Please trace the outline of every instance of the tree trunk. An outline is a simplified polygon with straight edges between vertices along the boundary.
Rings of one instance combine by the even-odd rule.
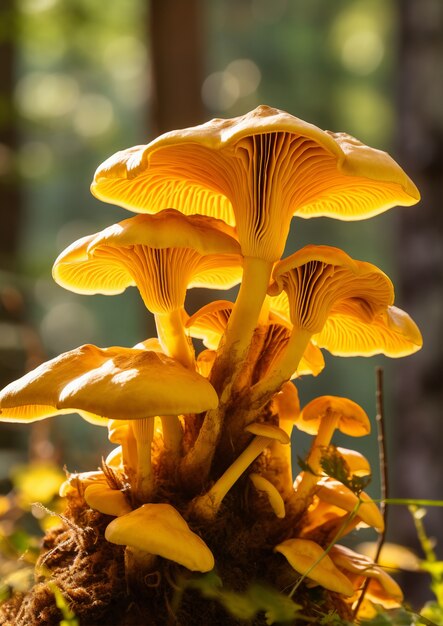
[[[151,118],[151,126],[154,136],[172,129],[195,125],[204,121],[204,110],[201,98],[201,88],[203,77],[203,43],[202,8],[200,0],[150,0],[150,37],[153,83],[153,96]]]
[[[21,211],[21,195],[16,166],[17,133],[16,116],[13,101],[13,89],[14,83],[16,24],[17,17],[13,0],[6,0],[0,4],[0,24],[2,25],[3,35],[0,39],[0,179],[0,214],[1,218],[0,239],[0,268],[11,271],[15,269]]]
[[[401,497],[442,499],[443,455],[442,449],[443,437],[442,409],[443,405],[443,331],[442,308],[443,264],[443,5],[440,0],[398,0],[400,57],[399,62],[398,107],[399,160],[422,192],[422,200],[419,206],[399,211],[396,245],[400,276],[397,282],[397,300],[416,320],[423,334],[424,344],[422,351],[398,363],[397,399],[395,433],[393,495]],[[414,546],[414,530],[407,511],[395,508],[391,513],[391,530],[395,531],[395,540]],[[424,523],[429,533],[437,539],[437,551],[443,552],[442,509],[430,509]],[[422,590],[429,586],[425,579]],[[421,586],[414,583],[414,590]],[[417,594],[417,602],[423,599]]]

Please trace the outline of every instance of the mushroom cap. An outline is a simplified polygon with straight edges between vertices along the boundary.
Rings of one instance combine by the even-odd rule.
[[[416,324],[406,312],[394,306],[389,306],[370,321],[366,322],[357,316],[355,303],[349,302],[338,305],[337,310],[332,310],[326,323],[321,332],[315,335],[312,340],[319,347],[328,349],[328,351],[337,356],[372,356],[380,353],[393,358],[400,358],[414,353],[422,347],[422,336]]]
[[[354,260],[340,249],[328,246],[308,245],[275,264],[273,272],[273,280],[268,289],[268,295],[277,296],[284,290],[287,294],[290,319],[296,328],[302,328],[313,334],[321,332],[332,310],[343,303],[350,301],[356,304],[354,314],[368,323],[377,315],[385,311],[388,306],[393,304],[394,292],[392,283],[385,273],[374,265],[363,261]],[[283,306],[277,302],[275,306]]]
[[[211,350],[217,350],[221,338],[224,333],[232,311],[234,303],[226,300],[216,300],[204,306],[190,316],[186,322],[185,326],[189,331],[192,337],[203,340],[204,345]]]
[[[244,430],[254,435],[268,438],[272,440],[275,440],[283,444],[288,444],[290,441],[288,434],[282,429],[274,425],[263,423],[255,422],[246,426]]]
[[[395,306],[389,304],[386,309],[370,319],[364,317],[362,302],[355,299],[349,299],[333,306],[321,331],[312,337],[312,343],[321,348],[327,349],[331,353],[337,356],[372,356],[378,354],[383,354],[392,358],[407,356],[414,353],[422,347],[422,337],[416,324],[407,313]],[[283,291],[278,295],[272,298],[271,307],[279,313],[285,319],[290,320],[290,308],[287,293]]]
[[[240,281],[242,273],[242,262],[239,245],[234,235],[233,229],[219,220],[200,215],[185,216],[169,208],[155,215],[138,215],[113,225],[100,232],[77,240],[59,255],[53,266],[53,277],[58,284],[76,293],[111,295],[121,293],[129,286],[137,286],[148,309],[154,312],[165,312],[180,308],[183,304],[187,288],[195,287],[230,288]]]
[[[295,538],[286,540],[274,548],[274,551],[279,552],[285,556],[292,568],[302,575],[306,575],[310,579],[327,589],[341,594],[350,597],[354,594],[354,589],[352,584],[348,578],[336,567],[331,559],[319,545],[312,540]]]
[[[95,415],[118,420],[135,419],[158,415],[173,415],[199,412],[217,407],[218,397],[212,385],[204,378],[195,372],[187,369],[174,360],[160,353],[129,348],[115,347],[101,349],[92,345],[86,345],[65,353],[43,364],[20,379],[7,386],[0,394],[0,420],[30,422],[61,413],[68,413],[85,411]]]
[[[249,474],[249,478],[253,484],[257,491],[264,493],[267,497],[270,505],[275,514],[279,519],[283,519],[286,515],[284,501],[279,491],[268,479],[257,473],[253,472]]]
[[[223,300],[216,300],[204,306],[187,319],[185,326],[189,329],[190,335],[195,338],[202,339],[205,346],[212,350],[216,350],[228,323],[234,305],[231,301]],[[269,317],[263,352],[267,351],[268,365],[268,370],[274,361],[285,347],[290,338],[292,324],[282,316],[271,311]],[[320,348],[309,342],[298,367],[291,378],[304,375],[312,375],[316,376],[323,370],[325,363]]]
[[[86,487],[84,494],[84,498],[89,507],[102,513],[108,515],[116,516],[117,517],[129,513],[132,509],[123,493],[120,490],[112,489],[106,484],[96,483]]]
[[[303,408],[295,422],[298,429],[312,435],[317,434],[321,422],[324,417],[333,414],[337,417],[337,423],[336,427],[345,434],[352,436],[364,436],[369,434],[371,430],[371,426],[369,418],[366,413],[358,404],[347,398],[334,396],[321,396],[312,400]]]
[[[262,105],[245,115],[231,119],[214,119],[200,126],[168,132],[146,146],[138,146],[114,154],[96,172],[90,191],[98,198],[138,212],[156,212],[167,206],[172,206],[186,214],[195,212],[214,216],[237,226],[244,255],[277,260],[282,254],[291,215],[299,215],[303,217],[326,216],[349,220],[370,217],[398,204],[410,205],[418,201],[419,194],[415,186],[397,164],[386,153],[367,147],[347,134],[326,132],[283,111]],[[265,242],[261,235],[266,232]]]
[[[369,526],[381,533],[384,529],[384,521],[379,509],[369,496],[365,492],[361,492],[359,498],[347,487],[338,481],[328,477],[320,479],[317,484],[316,495],[322,501],[339,507],[348,512],[353,512],[359,503],[358,509],[356,514],[360,520]]]
[[[214,558],[211,551],[202,539],[190,529],[187,523],[177,510],[169,504],[160,503],[156,504],[149,503],[143,505],[137,509],[112,521],[106,528],[105,536],[108,541],[115,544],[129,546],[176,562],[192,571],[208,572],[214,568]]]
[[[378,583],[377,587],[383,590],[383,595],[396,603],[401,603],[403,600],[403,594],[398,584],[380,567],[367,557],[355,552],[349,548],[341,545],[335,544],[330,550],[329,555],[333,561],[340,569],[372,579]]]
[[[66,384],[71,380],[100,365],[102,361],[100,349],[93,345],[86,344],[43,363],[22,377],[12,382],[0,392],[0,421],[21,422],[33,422],[53,416],[73,412],[77,410],[72,407],[63,408],[58,405],[59,395]],[[107,421],[100,416],[88,415],[88,422],[95,418],[106,425]]]
[[[348,466],[350,471],[353,475],[360,476],[366,476],[371,474],[371,468],[370,464],[368,460],[364,455],[357,451],[350,449],[337,446],[336,450],[343,458]]]
[[[197,413],[218,407],[218,396],[208,380],[174,360],[160,353],[142,350],[110,348],[103,350],[105,357],[101,366],[68,383],[60,394],[59,405],[63,407],[74,406],[101,414],[113,419],[131,420],[160,415],[165,416],[192,413]]]

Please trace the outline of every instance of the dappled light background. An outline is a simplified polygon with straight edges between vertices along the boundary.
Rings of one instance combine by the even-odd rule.
[[[51,267],[56,255],[75,239],[129,216],[123,209],[101,203],[88,193],[95,167],[120,148],[146,142],[154,137],[152,59],[149,32],[157,26],[150,23],[149,3],[137,0],[103,3],[86,0],[19,0],[2,14],[0,37],[13,78],[3,83],[0,111],[0,171],[9,186],[17,187],[13,207],[2,198],[1,215],[14,211],[19,217],[13,231],[5,233],[1,261],[0,377],[3,385],[43,360],[85,343],[130,346],[155,333],[153,323],[134,288],[112,298],[78,296],[60,288],[51,280]],[[262,103],[283,109],[322,128],[348,132],[371,146],[387,150],[405,166],[397,150],[398,6],[391,0],[309,0],[212,0],[200,4],[202,35],[201,123],[214,116],[229,117],[240,115]],[[73,471],[96,468],[108,447],[105,430],[85,423],[77,416],[64,416],[37,424],[32,432],[28,426],[0,424],[1,479],[6,486],[10,467],[29,458],[55,458]],[[399,208],[368,221],[345,223],[328,219],[294,220],[287,254],[308,243],[336,245],[354,257],[377,264],[396,282],[398,275],[396,225],[399,211],[421,211],[417,208]],[[326,356],[327,368],[317,379],[304,379],[299,386],[302,403],[322,394],[346,395],[361,404],[373,418],[375,414],[375,365],[385,368],[385,400],[389,445],[396,436],[392,429],[398,363],[380,357],[368,359],[339,359]],[[201,289],[187,296],[190,313],[215,297]],[[377,467],[377,445],[375,433],[362,442],[362,449]],[[297,435],[297,453],[303,455],[308,449],[308,440]],[[375,498],[380,494],[377,470],[370,491]],[[407,310],[420,323],[420,311]],[[432,341],[424,327],[425,344]],[[407,308],[400,298],[397,305]]]

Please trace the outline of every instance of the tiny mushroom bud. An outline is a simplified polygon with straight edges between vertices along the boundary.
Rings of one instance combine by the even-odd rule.
[[[257,491],[265,494],[276,516],[281,519],[285,517],[285,507],[283,499],[276,487],[267,479],[259,474],[253,472],[249,474],[249,478]]]
[[[207,572],[214,568],[214,559],[211,551],[202,539],[190,529],[187,523],[177,510],[169,504],[160,503],[156,504],[149,503],[143,505],[137,509],[112,521],[106,528],[105,537],[109,542],[130,547],[135,550],[159,556],[174,561],[192,571]]]
[[[85,488],[84,497],[87,504],[93,509],[107,515],[120,516],[129,513],[132,509],[124,494],[120,490],[112,489],[106,484],[92,484]]]
[[[319,545],[311,540],[298,538],[285,540],[274,548],[274,551],[279,552],[285,556],[292,568],[300,574],[317,583],[326,589],[339,593],[345,596],[351,597],[354,593],[354,589],[352,584],[348,578],[336,567],[331,559]]]

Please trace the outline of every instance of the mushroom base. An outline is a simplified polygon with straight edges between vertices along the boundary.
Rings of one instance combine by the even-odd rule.
[[[58,626],[63,617],[55,602],[54,596],[47,583],[49,573],[52,581],[60,590],[82,626],[209,626],[227,626],[244,623],[254,626],[265,626],[267,622],[263,613],[258,613],[254,620],[245,622],[232,617],[219,602],[204,597],[189,585],[189,581],[204,575],[191,572],[172,562],[158,557],[155,570],[148,573],[138,572],[135,577],[138,582],[133,589],[126,589],[124,547],[111,544],[104,539],[105,528],[112,518],[90,509],[78,493],[69,494],[65,516],[69,523],[49,531],[43,540],[42,552],[36,568],[36,582],[28,593],[14,596],[0,606],[0,624],[7,626]],[[216,519],[210,524],[194,518],[187,521],[212,549],[217,565],[217,574],[223,582],[224,589],[242,592],[254,582],[288,594],[298,577],[281,556],[273,552],[273,546],[288,537],[293,536],[299,522],[290,512],[289,502],[285,519],[277,519],[265,498],[258,496],[246,477],[228,494]],[[345,599],[318,586],[312,589],[302,583],[292,599],[301,606],[300,615],[312,618],[334,612],[345,619],[351,619],[351,611]],[[306,625],[306,620],[294,620],[293,625]]]

